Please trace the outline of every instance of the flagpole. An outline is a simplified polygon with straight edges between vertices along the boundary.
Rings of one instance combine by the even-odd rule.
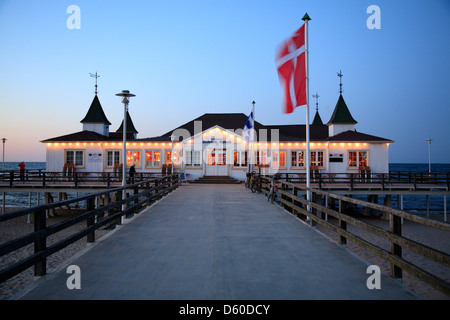
[[[305,58],[306,80],[306,187],[310,189],[310,138],[309,117],[309,60],[308,37],[308,21],[311,20],[307,13],[306,13],[302,19],[305,23]],[[311,199],[311,193],[308,189],[307,194],[307,200],[310,201]],[[310,207],[307,205],[307,211],[310,211]]]
[[[255,101],[252,101],[252,113],[253,123],[253,127],[250,132],[251,136],[252,145],[251,162],[251,174],[254,170],[254,161],[255,157],[254,152],[254,144],[255,120]]]

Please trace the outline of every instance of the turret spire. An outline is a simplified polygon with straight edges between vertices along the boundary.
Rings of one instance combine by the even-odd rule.
[[[95,95],[97,95],[97,86],[98,88],[97,83],[97,78],[100,77],[97,73],[97,72],[94,74],[90,73],[91,78],[92,77],[95,77]]]
[[[338,74],[337,72],[337,76],[340,77],[340,85],[339,83],[340,89],[340,94],[342,94],[342,79],[343,73],[342,75],[341,70]]]

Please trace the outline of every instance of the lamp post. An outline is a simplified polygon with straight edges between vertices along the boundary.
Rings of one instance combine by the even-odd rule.
[[[6,138],[2,138],[3,146],[2,161],[2,172],[4,172],[4,161],[5,147],[5,143],[7,139]]]
[[[2,162],[2,174],[4,174],[4,159],[5,147],[5,143],[7,139],[6,138],[2,138],[3,145]],[[3,192],[2,195],[2,213],[5,213],[5,192]]]
[[[431,173],[431,143],[432,139],[430,137],[429,139],[427,139],[428,143],[428,147],[429,163],[429,173]]]
[[[129,99],[130,97],[134,97],[135,95],[130,93],[128,90],[122,90],[121,94],[120,92],[115,95],[118,96],[122,97],[122,102],[124,105],[123,131],[123,141],[122,172],[122,187],[126,187],[126,165],[127,161],[126,154],[126,134],[127,130],[126,125],[127,116],[126,118],[128,107]],[[124,188],[122,192],[122,200],[124,200],[126,196],[126,189]],[[123,204],[122,207],[122,211],[126,210],[125,209],[125,204]],[[126,218],[123,215],[122,219]]]
[[[171,135],[170,138],[172,143],[171,150],[171,172],[169,173],[173,174],[174,172],[174,158],[173,149],[174,143],[176,140],[177,136],[173,135]]]

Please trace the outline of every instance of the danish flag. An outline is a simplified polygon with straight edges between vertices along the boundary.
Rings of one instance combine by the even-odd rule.
[[[284,91],[285,104],[283,112],[287,113],[292,113],[295,107],[307,104],[306,84],[307,78],[306,68],[305,37],[305,24],[303,24],[290,38],[286,39],[280,47],[276,56],[276,64],[281,85]]]

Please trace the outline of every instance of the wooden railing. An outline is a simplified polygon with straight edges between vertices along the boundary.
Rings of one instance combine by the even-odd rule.
[[[34,250],[33,254],[0,270],[0,283],[34,266],[34,276],[46,275],[47,257],[80,239],[87,236],[87,243],[95,242],[95,230],[109,224],[121,224],[122,216],[130,216],[177,188],[181,184],[179,174],[174,174],[129,185],[83,196],[74,199],[48,204],[0,215],[0,223],[29,214],[34,215],[34,232],[22,237],[0,244],[0,260],[6,255],[34,243]],[[66,220],[50,226],[46,226],[46,213],[50,210],[67,206],[85,200],[87,204],[86,212]],[[47,246],[47,238],[58,232],[86,220],[86,228],[54,244]],[[107,199],[115,199],[116,201],[95,209],[95,198],[102,198]],[[122,200],[122,194],[124,189],[133,190],[133,194]]]
[[[6,186],[10,188],[17,187],[24,187],[32,185],[42,187],[68,186],[72,187],[91,186],[95,186],[96,185],[109,187],[113,185],[120,185],[122,181],[122,174],[117,172],[47,172],[44,170],[28,170],[22,174],[19,171],[15,170],[6,172],[0,173],[0,183],[3,182],[0,186]],[[162,177],[167,175],[155,173],[138,172],[131,176],[128,172],[126,175],[127,183],[132,183],[139,182],[158,177]]]
[[[418,266],[402,258],[402,249],[409,250],[438,263],[445,267],[450,269],[450,256],[446,253],[440,251],[402,236],[402,218],[418,223],[450,232],[450,224],[428,219],[388,207],[351,198],[312,188],[307,188],[301,185],[284,181],[274,182],[273,178],[263,177],[262,190],[267,196],[273,183],[278,185],[276,197],[281,206],[292,213],[305,217],[312,226],[319,224],[339,234],[339,244],[345,244],[348,240],[391,263],[391,276],[395,278],[402,278],[402,269],[413,276],[442,292],[450,297],[450,284]],[[390,229],[386,230],[362,221],[344,213],[344,204],[351,204],[384,212],[389,215]],[[347,223],[387,240],[390,244],[390,250],[386,250],[361,238],[347,230]],[[337,210],[328,207],[329,198],[338,203]],[[337,225],[328,222],[326,215],[334,217],[338,221]],[[305,200],[305,196],[308,190],[311,194],[310,201]],[[303,193],[303,198],[297,194]]]
[[[337,185],[347,185],[351,190],[358,185],[362,186],[370,184],[379,184],[383,190],[389,186],[410,184],[415,191],[418,187],[432,185],[444,187],[448,192],[450,189],[450,173],[445,172],[443,173],[392,171],[388,173],[374,173],[369,171],[365,171],[352,173],[325,173],[318,170],[311,172],[310,178],[311,183],[316,184],[320,189],[322,186]],[[298,173],[291,172],[287,173],[277,173],[276,176],[278,180],[295,183],[306,183],[306,173]]]

